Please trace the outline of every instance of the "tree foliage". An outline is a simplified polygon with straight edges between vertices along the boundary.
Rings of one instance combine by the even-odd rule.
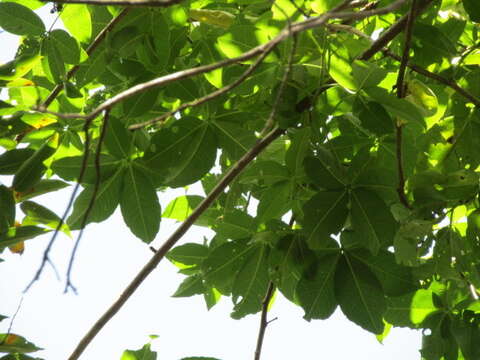
[[[9,0],[0,2],[0,28],[22,38],[14,59],[0,67],[0,84],[6,97],[0,103],[0,173],[6,182],[0,186],[0,251],[19,252],[39,235],[52,231],[52,239],[34,281],[38,280],[59,230],[67,235],[92,223],[106,221],[119,206],[126,225],[134,236],[148,244],[157,236],[162,216],[182,222],[176,233],[164,243],[122,296],[93,327],[69,358],[74,360],[165,255],[185,276],[174,297],[203,296],[209,309],[223,296],[232,297],[232,318],[263,312],[256,358],[260,357],[267,308],[275,289],[304,310],[306,320],[329,318],[338,306],[350,321],[379,336],[385,336],[391,325],[424,330],[421,357],[426,360],[480,359],[480,214],[479,195],[480,75],[479,8],[475,0],[401,0],[359,1],[313,0],[58,1],[55,8],[66,29],[49,30],[33,11],[45,4],[36,0]],[[39,349],[18,334],[0,334],[0,352],[10,353],[1,359],[32,359],[25,354]],[[72,188],[72,206],[58,216],[34,197],[66,187]],[[157,193],[199,182],[207,196],[182,195],[168,204],[160,204]],[[211,228],[216,235],[204,243],[189,243],[173,247],[192,224]],[[127,350],[121,359],[156,358],[148,344],[140,351]],[[75,289],[71,277],[74,252],[67,275],[66,290]]]

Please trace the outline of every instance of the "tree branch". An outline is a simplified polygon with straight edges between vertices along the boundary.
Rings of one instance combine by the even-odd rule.
[[[163,244],[129,284],[117,300],[111,306],[96,322],[79,343],[67,360],[76,360],[104,326],[117,313],[145,279],[157,266],[166,254],[189,229],[194,223],[209,207],[225,189],[240,173],[257,155],[284,132],[284,130],[276,128],[269,133],[266,137],[258,141],[227,173],[208,195],[195,209],[192,213]]]
[[[94,119],[88,119],[84,124],[83,130],[85,134],[85,141],[84,143],[85,151],[83,155],[82,163],[79,175],[77,181],[70,197],[66,208],[58,224],[55,229],[53,234],[47,246],[44,251],[41,263],[35,275],[25,289],[24,293],[28,291],[31,287],[40,277],[46,264],[46,263],[50,263],[49,253],[56,239],[61,228],[65,222],[67,216],[72,206],[77,193],[84,176],[87,167],[89,154],[89,150],[91,138],[89,133],[91,124]]]
[[[105,38],[109,31],[111,31],[115,25],[119,23],[121,19],[122,19],[127,15],[131,8],[125,8],[104,27],[92,42],[86,50],[87,55],[91,55]],[[45,101],[43,102],[42,107],[47,108],[59,94],[64,87],[62,83],[56,85]],[[81,65],[77,64],[68,71],[65,76],[67,81],[77,72]]]
[[[106,110],[104,117],[104,119],[96,150],[95,159],[94,166],[95,164],[95,172],[96,174],[94,188],[90,201],[86,210],[83,217],[80,227],[80,232],[77,238],[72,251],[69,261],[66,278],[66,282],[65,286],[64,293],[68,292],[68,289],[72,289],[72,291],[77,295],[77,291],[71,280],[71,274],[75,257],[78,247],[83,235],[84,231],[86,225],[90,214],[97,198],[97,194],[100,186],[101,178],[101,170],[100,163],[101,149],[105,138],[108,125],[110,112]]]
[[[342,19],[349,18],[358,20],[372,16],[389,13],[397,9],[404,4],[406,0],[398,0],[393,3],[385,7],[377,9],[358,12],[340,12],[343,7],[348,5],[351,1],[346,1],[334,9],[320,16],[295,23],[285,29],[278,35],[267,43],[257,46],[237,57],[220,61],[216,63],[211,64],[180,71],[136,85],[118,94],[107,100],[91,112],[87,114],[70,113],[66,114],[51,112],[47,111],[42,105],[33,110],[41,112],[47,112],[62,118],[72,118],[88,120],[94,118],[104,111],[132,96],[152,88],[166,85],[172,82],[177,81],[225,67],[232,64],[248,60],[262,53],[271,46],[274,47],[287,38],[294,35],[307,30],[322,26],[330,19]]]
[[[275,287],[272,281],[270,281],[267,291],[262,303],[262,309],[259,329],[258,333],[257,342],[255,353],[254,360],[260,360],[261,352],[266,329],[269,323],[267,317],[268,307],[274,293]]]
[[[184,0],[44,0],[42,1],[55,3],[60,4],[77,4],[98,5],[102,5],[104,6],[109,5],[126,6],[133,7],[137,6],[160,7],[166,7],[180,3],[180,2]]]
[[[371,47],[364,52],[359,58],[361,60],[366,60],[370,59],[373,55],[380,51],[404,29],[407,23],[408,14],[403,16],[394,24],[381,34],[379,38],[373,43]],[[420,15],[434,0],[423,0],[416,8],[414,16]]]
[[[213,99],[222,95],[228,92],[242,83],[254,72],[263,61],[268,54],[273,50],[274,46],[272,46],[265,49],[265,50],[251,66],[236,80],[232,83],[221,88],[213,92],[202,97],[187,103],[181,105],[175,109],[160,116],[142,123],[135,124],[128,127],[129,130],[137,130],[153,124],[162,122],[176,113],[182,111],[187,108],[192,107],[198,106]]]
[[[406,69],[409,57],[410,48],[411,48],[412,33],[415,13],[416,13],[416,0],[412,0],[412,5],[407,17],[405,32],[405,38],[404,47],[399,68],[396,85],[397,91],[397,97],[401,99],[405,97],[406,93],[406,87],[404,82]],[[407,208],[411,208],[405,195],[405,178],[403,164],[402,146],[403,146],[402,134],[403,130],[403,122],[398,118],[395,125],[396,133],[396,152],[398,176],[398,183],[397,192],[401,203]]]

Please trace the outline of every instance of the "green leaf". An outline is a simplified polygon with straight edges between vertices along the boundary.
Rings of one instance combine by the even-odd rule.
[[[203,294],[205,290],[201,276],[197,275],[193,275],[188,277],[184,279],[175,292],[171,297],[189,297],[195,295]]]
[[[154,107],[160,90],[159,88],[155,88],[143,91],[130,97],[123,102],[122,105],[125,118],[131,118],[143,115],[145,114]]]
[[[53,162],[51,166],[52,170],[60,177],[68,181],[78,181],[83,162],[83,156],[77,156],[73,157],[65,157]],[[102,180],[104,180],[111,176],[117,170],[120,163],[118,160],[111,156],[102,154],[99,159],[100,161],[100,175]],[[94,154],[90,154],[85,170],[82,183],[92,184],[95,183],[97,175],[96,171],[95,158]]]
[[[216,141],[215,136],[208,124],[196,118],[191,118],[186,117],[174,122],[170,127],[160,130],[152,139],[152,143],[154,147],[154,151],[148,152],[145,156],[147,167],[151,168],[157,175],[161,183],[173,187],[177,187],[190,184],[200,179],[214,164],[216,157]]]
[[[59,190],[70,185],[60,180],[52,179],[43,179],[38,182],[35,187],[26,192],[16,194],[17,201],[22,201],[30,199],[37,196],[45,194],[50,192]]]
[[[330,153],[322,149],[318,149],[317,157],[306,157],[304,163],[305,171],[308,176],[319,188],[331,190],[342,189],[345,187],[346,180],[339,166]]]
[[[4,185],[0,185],[0,233],[7,231],[10,227],[14,225],[15,221],[15,201],[14,197],[13,192]]]
[[[279,218],[288,211],[291,206],[292,194],[292,186],[291,182],[283,182],[274,185],[265,190],[259,200],[256,219],[258,223],[263,223],[271,219]]]
[[[32,201],[23,201],[20,206],[22,210],[28,217],[23,221],[24,225],[27,220],[34,225],[38,223],[46,225],[51,228],[56,229],[61,220],[59,216],[52,211],[45,207],[39,204]],[[69,234],[69,229],[66,224],[62,224],[61,230]]]
[[[360,98],[355,104],[355,110],[359,119],[360,119],[362,126],[376,135],[380,136],[391,133],[393,132],[394,126],[392,119],[385,109],[379,102],[373,101],[369,101],[365,102]]]
[[[235,304],[231,317],[238,319],[250,314],[256,313],[261,310],[263,300],[265,296],[269,283],[267,258],[268,254],[268,247],[260,244],[252,247],[246,255],[246,259],[240,270],[237,274],[234,281],[232,289],[232,297]]]
[[[308,237],[307,242],[312,249],[321,247],[325,242],[329,240],[331,234],[335,234],[339,232],[344,225],[347,218],[348,212],[347,206],[348,202],[347,191],[327,191],[320,192],[313,196],[310,200],[306,202],[303,208],[304,214],[304,227]]]
[[[291,144],[285,156],[285,161],[286,165],[292,173],[298,176],[302,175],[303,171],[304,158],[307,155],[310,144],[311,132],[310,127],[304,127],[306,128],[299,129],[294,133],[291,140]]]
[[[28,353],[38,351],[43,349],[28,341],[22,336],[11,333],[7,334],[0,334],[0,352],[15,353]]]
[[[460,348],[465,359],[466,360],[474,360],[480,358],[480,349],[478,345],[480,341],[480,330],[477,324],[463,320],[455,319],[451,325],[451,329],[456,341]]]
[[[61,13],[60,12],[60,17],[68,32],[74,36],[78,42],[82,43],[86,43],[89,41],[92,34],[92,21],[90,13],[87,5],[79,4],[69,4],[65,5]]]
[[[257,140],[253,132],[245,129],[236,123],[228,121],[213,121],[213,127],[218,139],[220,147],[226,151],[231,160],[237,160],[251,148]]]
[[[60,51],[56,46],[56,42],[49,37],[46,37],[42,43],[42,63],[44,72],[52,83],[62,83],[65,79],[65,66],[64,61],[62,55]]]
[[[94,204],[88,216],[86,224],[93,222],[100,222],[111,216],[119,203],[124,172],[121,167],[119,170],[110,177],[101,182],[98,190]],[[83,220],[88,208],[94,192],[95,185],[86,185],[85,188],[76,199],[74,203],[73,211],[67,220],[67,222],[72,230],[80,229]]]
[[[30,239],[34,238],[38,236],[46,233],[50,231],[36,226],[22,226],[20,227],[12,227],[7,230],[7,232],[0,234],[0,253],[5,248]]]
[[[65,63],[74,65],[80,63],[80,48],[77,40],[64,30],[60,29],[55,29],[50,32],[49,37],[50,41],[54,44],[55,48],[60,52],[62,58]]]
[[[304,317],[308,322],[312,319],[327,319],[332,315],[337,305],[334,290],[334,275],[338,259],[338,255],[323,257],[318,261],[318,265],[315,269],[315,275],[311,278],[307,278],[303,277],[299,282],[295,290],[300,306],[304,309],[305,313]]]
[[[379,103],[390,112],[390,114],[398,118],[398,120],[405,121],[411,121],[420,125],[424,127],[424,120],[422,115],[419,109],[415,105],[404,99],[399,99],[395,96],[387,92],[385,89],[377,87],[372,87],[365,90],[370,97],[375,101]]]
[[[248,166],[246,170],[242,174],[239,179],[239,182],[243,184],[252,184],[269,186],[277,183],[287,181],[290,179],[288,169],[287,171],[286,167],[274,161],[267,160],[265,161],[259,161],[255,162]]]
[[[76,85],[80,88],[91,82],[104,73],[106,69],[107,63],[105,52],[102,48],[99,48],[89,57],[87,61],[80,63],[79,70],[75,73]]]
[[[161,217],[161,211],[159,202],[156,191],[151,182],[145,175],[135,168],[131,166],[127,168],[120,199],[121,211],[125,222],[132,232],[134,234],[147,243],[151,242],[155,237],[158,231]]]
[[[385,314],[385,318],[387,321],[395,326],[416,328],[419,325],[430,315],[438,310],[434,304],[432,298],[432,290],[420,289],[415,292],[396,297],[388,297],[388,303],[387,310]]]
[[[123,123],[118,119],[114,117],[109,118],[108,126],[105,138],[105,145],[108,150],[110,154],[120,159],[129,157],[131,153],[133,145],[132,133],[128,131]]]
[[[343,256],[338,264],[335,279],[335,294],[342,311],[348,319],[365,329],[375,334],[382,334],[384,329],[383,315],[387,307],[381,284],[373,273],[364,265],[357,260],[348,256]]]
[[[374,256],[367,251],[359,250],[349,252],[349,255],[359,260],[369,267],[379,280],[386,295],[391,296],[399,296],[412,291],[413,291],[420,285],[414,281],[411,268],[400,265],[396,263],[394,255],[387,251],[381,251]]]
[[[240,267],[244,262],[247,254],[251,249],[241,242],[227,242],[213,249],[213,250],[203,262],[202,266],[202,270],[204,274],[204,278],[207,283],[217,289],[223,294],[229,294],[231,291],[234,279]]]
[[[13,2],[4,2],[0,4],[0,27],[6,31],[17,35],[40,36],[46,31],[45,26],[40,17],[27,7]]]
[[[0,155],[0,175],[10,175],[15,174],[22,164],[32,156],[35,151],[30,148],[26,148],[22,149],[15,149],[7,151]]]
[[[156,360],[157,358],[157,353],[154,352],[150,349],[151,345],[150,343],[146,343],[141,349],[137,350],[125,350],[122,355],[120,359],[121,360]]]
[[[56,150],[50,146],[49,142],[45,142],[34,154],[22,164],[15,174],[13,181],[12,187],[18,192],[24,192],[30,189],[38,183],[45,172],[46,168],[43,163],[43,161],[50,157]]]
[[[362,235],[362,245],[369,249],[372,254],[377,254],[381,247],[387,246],[391,244],[395,235],[396,223],[389,209],[381,198],[371,191],[358,188],[351,192],[351,218],[353,229]]]
[[[219,224],[217,225],[216,230],[217,234],[220,234],[225,237],[233,240],[251,237],[254,233],[256,229],[256,223],[253,217],[244,212],[237,209],[235,209],[230,212],[224,214],[223,218],[219,220]]]
[[[207,257],[208,253],[208,248],[204,245],[193,243],[188,243],[176,247],[168,252],[166,256],[168,260],[169,260],[175,263],[179,263],[185,265],[201,265],[202,261]]]
[[[463,6],[465,10],[469,16],[471,21],[478,22],[476,23],[480,22],[480,10],[478,7],[478,3],[475,2],[475,0],[463,0]]]

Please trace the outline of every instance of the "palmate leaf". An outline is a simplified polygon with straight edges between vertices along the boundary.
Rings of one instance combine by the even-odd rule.
[[[50,231],[44,228],[34,226],[26,225],[28,226],[13,227],[9,228],[5,233],[0,234],[0,252],[4,250],[7,247],[13,246],[26,240],[29,240],[46,233]]]
[[[315,274],[312,279],[307,279],[303,278],[299,281],[295,291],[300,304],[305,312],[304,318],[308,321],[312,319],[325,319],[331,316],[337,305],[337,301],[335,297],[334,288],[335,283],[334,278],[336,266],[339,259],[338,255],[330,255],[319,260],[318,265],[315,270]]]
[[[382,334],[384,329],[383,315],[387,308],[386,301],[381,284],[372,271],[367,267],[354,258],[347,255],[340,258],[338,263],[335,275],[335,295],[342,311],[348,319],[365,329],[375,334]]]
[[[387,321],[395,326],[415,328],[419,326],[427,317],[439,310],[433,302],[432,295],[433,295],[431,290],[424,289],[420,289],[414,292],[395,297],[389,297],[388,300],[387,310],[384,316],[386,321]]]
[[[149,178],[133,166],[129,166],[125,171],[123,186],[120,198],[121,211],[125,222],[132,232],[134,234],[147,243],[151,242],[155,237],[158,231],[161,217],[161,212],[160,205],[157,194]]]

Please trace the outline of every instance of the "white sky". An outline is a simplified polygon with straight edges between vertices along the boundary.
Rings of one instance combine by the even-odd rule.
[[[59,282],[48,265],[42,277],[25,296],[12,330],[46,350],[31,355],[51,360],[65,360],[82,336],[119,295],[132,278],[152,255],[147,245],[133,236],[123,222],[120,212],[116,211],[114,215],[102,224],[92,224],[87,227],[76,258],[73,279],[80,295],[63,294],[65,271],[74,240],[63,235],[59,236],[50,256],[63,279]],[[153,349],[158,350],[160,359],[177,360],[187,356],[210,356],[225,360],[253,359],[260,315],[251,315],[241,320],[232,320],[229,315],[232,308],[231,299],[225,298],[208,312],[202,297],[170,298],[184,277],[176,273],[176,268],[165,259],[108,325],[100,333],[80,358],[86,360],[119,359],[124,349],[139,349],[147,340],[149,334],[160,335],[153,343]],[[302,309],[288,302],[278,294],[274,305],[269,313],[270,318],[279,317],[268,326],[262,353],[262,360],[281,359],[300,359],[410,360],[419,359],[421,333],[406,329],[393,329],[382,346],[374,336],[347,320],[339,309],[329,320],[305,322]],[[0,295],[0,314],[10,316],[14,314],[25,287],[32,278],[39,265],[43,251],[49,239],[48,235],[27,242],[24,255],[13,255],[6,251],[0,257],[6,261],[0,264]],[[61,214],[64,211],[71,189],[32,199]],[[0,64],[12,59],[17,45],[17,38],[0,31]],[[161,224],[160,231],[152,245],[158,247],[176,228],[175,222],[164,219]],[[209,231],[194,226],[180,242],[200,242]],[[159,195],[163,209],[171,199],[185,193],[183,189]],[[38,10],[48,27],[52,21],[50,5]],[[10,318],[0,323],[0,332],[6,332]],[[12,178],[1,177],[0,181],[9,186]],[[21,213],[18,209],[17,220],[21,220]],[[196,193],[191,189],[188,194]]]

